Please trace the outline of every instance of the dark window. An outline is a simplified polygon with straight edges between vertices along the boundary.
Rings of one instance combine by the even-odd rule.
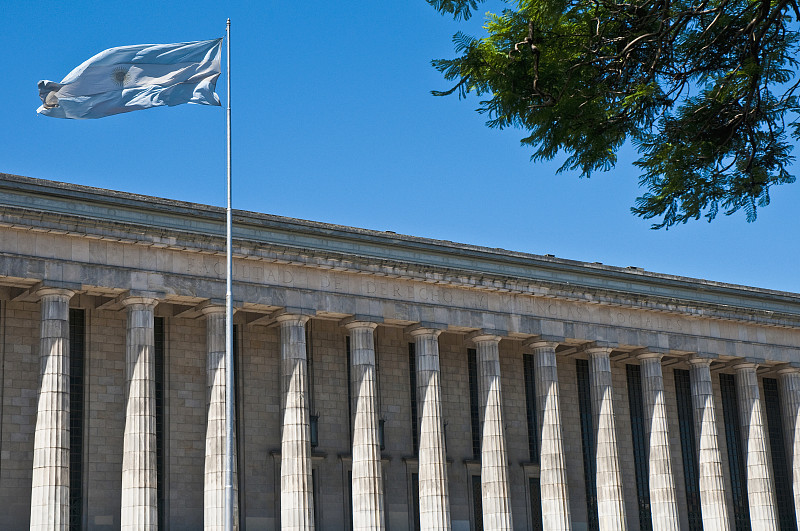
[[[599,527],[596,488],[596,477],[595,448],[591,404],[589,368],[588,361],[578,359],[576,363],[576,368],[582,441],[585,488],[586,492],[588,523],[588,531],[598,531]]]
[[[536,477],[529,478],[530,502],[531,513],[532,531],[543,531],[543,523],[541,501],[540,482],[540,478]]]
[[[319,445],[319,433],[318,429],[319,423],[319,415],[311,414],[309,418],[310,447],[315,450]]]
[[[474,531],[483,531],[482,508],[482,494],[481,475],[472,475],[471,480],[473,503]]]
[[[354,522],[353,521],[353,508],[352,485],[352,470],[349,470],[347,475],[348,479],[348,485],[347,485],[349,509],[348,511],[349,517],[349,530],[353,531]]]
[[[475,349],[468,349],[469,396],[470,402],[470,412],[473,456],[474,460],[480,460],[481,451],[480,428],[479,403],[479,393],[477,367],[477,354]]]
[[[786,458],[786,450],[783,435],[783,428],[777,379],[764,378],[763,382],[765,406],[767,419],[768,434],[771,451],[776,497],[780,527],[781,531],[796,530],[796,524],[789,465]]]
[[[353,431],[353,406],[352,387],[351,352],[351,344],[350,337],[349,334],[346,338],[346,345],[347,385],[348,417],[349,421],[348,424],[352,449]]]
[[[530,354],[523,355],[524,367],[524,373],[527,417],[529,457],[531,462],[535,463],[539,463],[538,432],[538,426],[535,383],[534,360],[534,356]]]
[[[696,444],[691,391],[690,374],[688,370],[674,369],[674,375],[681,446],[686,495],[687,511],[689,526],[689,531],[703,531],[699,486],[698,463],[698,454]]]
[[[154,345],[155,391],[156,445],[157,469],[157,509],[158,529],[165,529],[166,478],[165,459],[165,401],[165,325],[163,317],[154,317]]]
[[[69,388],[70,392],[69,439],[70,448],[69,461],[70,484],[69,495],[69,531],[76,531],[82,529],[83,487],[82,469],[83,465],[83,437],[85,343],[85,311],[81,309],[69,309]]]
[[[418,473],[411,473],[411,495],[413,526],[413,531],[420,531],[421,527],[420,518],[419,493],[419,477]]]
[[[626,368],[633,448],[634,466],[636,475],[639,515],[639,523],[641,531],[652,531],[652,524],[650,507],[647,450],[645,436],[645,425],[641,379],[641,369],[639,365],[627,364]]]
[[[411,422],[412,426],[412,438],[413,454],[418,456],[419,446],[419,430],[417,404],[417,381],[416,366],[415,343],[408,343],[409,357],[409,370]],[[418,515],[418,509],[416,514]]]
[[[384,425],[382,399],[381,374],[380,365],[380,351],[377,346],[380,344],[378,336],[378,329],[376,328],[373,338],[374,360],[375,364],[374,371],[374,383],[375,387],[373,392],[375,393],[377,410],[376,415],[378,419],[378,435],[380,452],[385,450]]]
[[[724,421],[734,509],[734,521],[736,531],[747,531],[751,529],[746,481],[745,466],[743,455],[742,443],[735,379],[733,375],[720,373],[719,377],[722,400]]]
[[[322,523],[319,518],[319,513],[318,509],[319,501],[319,484],[318,473],[317,469],[312,468],[312,485],[313,507],[313,515],[315,527],[317,529],[322,529]]]
[[[243,395],[240,393],[241,385],[239,379],[241,374],[239,357],[242,351],[240,330],[238,325],[234,324],[232,328],[233,357],[234,407],[234,446],[236,449],[236,457],[234,465],[236,469],[237,493],[236,491],[238,512],[239,529],[245,529],[245,525],[244,521],[246,512],[243,505],[245,486],[245,478],[242,472],[243,468],[241,464],[244,453],[243,435],[241,429],[241,416],[242,406],[240,403]]]
[[[316,411],[315,402],[314,381],[315,383],[314,374],[314,362],[312,336],[312,325],[313,321],[309,320],[306,324],[305,330],[306,348],[306,361],[307,369],[308,391],[308,406],[311,415],[314,415]]]
[[[309,426],[310,447],[314,449],[319,446],[319,416],[316,412],[314,394],[314,380],[314,361],[312,343],[312,320],[309,320],[305,328],[307,373],[308,387]],[[348,359],[348,367],[349,365],[349,357]]]

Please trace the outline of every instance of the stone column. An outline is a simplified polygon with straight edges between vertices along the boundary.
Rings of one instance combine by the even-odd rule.
[[[599,530],[604,531],[627,531],[627,525],[618,450],[613,402],[612,377],[609,358],[610,348],[589,348],[592,408],[596,437],[596,482]]]
[[[533,349],[534,361],[536,396],[539,422],[540,474],[540,482],[543,528],[554,531],[571,531],[571,520],[569,502],[569,493],[563,439],[563,433],[560,409],[560,400],[555,349],[558,344],[553,342],[537,342],[530,345]]]
[[[679,531],[680,526],[674,477],[672,465],[661,362],[662,354],[645,353],[638,356],[641,368],[645,429],[648,442],[648,467],[650,502],[653,531]]]
[[[69,367],[69,301],[74,292],[55,288],[45,288],[37,291],[41,298],[40,383],[34,441],[32,480],[30,530],[67,530],[69,526],[69,458],[70,442],[69,437],[70,401],[69,386],[70,382]]]
[[[310,433],[308,403],[308,385],[305,330],[305,323],[309,320],[308,316],[286,314],[277,317],[281,330],[281,356],[283,420],[281,430],[281,530],[305,531],[314,530],[313,507],[312,473],[310,457]]]
[[[418,405],[420,423],[419,442],[419,500],[421,529],[426,531],[437,530],[449,530],[451,526],[449,507],[449,497],[441,397],[438,337],[441,331],[427,328],[417,328],[410,333],[415,339]]]
[[[376,374],[374,340],[374,331],[378,324],[367,322],[351,322],[346,325],[351,337],[351,350],[352,382],[355,393],[355,412],[352,447],[352,510],[354,530],[385,530],[382,471],[378,431],[378,420],[376,388]]]
[[[695,358],[690,360],[690,376],[694,417],[698,447],[698,473],[702,518],[704,531],[730,531],[729,510],[724,485],[722,461],[718,438],[713,389],[710,371],[710,359]]]
[[[742,363],[735,367],[736,373],[735,377],[740,414],[740,420],[744,442],[746,461],[747,487],[751,524],[754,529],[765,530],[778,530],[778,524],[776,500],[771,468],[767,447],[766,432],[764,426],[757,374],[755,363]]]
[[[226,308],[222,306],[207,306],[202,310],[206,317],[207,327],[207,422],[205,452],[204,485],[204,530],[223,530],[225,522],[225,445],[226,433],[225,410],[226,386],[226,362],[225,358],[226,344]],[[234,494],[234,529],[238,529],[238,517],[237,496]],[[233,484],[235,494],[237,488],[236,482]],[[236,449],[234,444],[234,463]]]
[[[485,530],[509,530],[513,529],[508,480],[508,458],[503,417],[499,349],[500,336],[490,335],[481,335],[473,338],[477,348],[477,364],[481,418],[481,473],[483,525]]]
[[[126,530],[157,530],[157,471],[155,405],[154,314],[156,299],[141,297],[130,297],[122,301],[128,310],[126,355],[127,401],[123,445],[121,513],[121,529]]]
[[[800,370],[793,368],[778,370],[780,381],[780,399],[782,411],[788,462],[792,472],[793,495],[796,515],[800,515]]]

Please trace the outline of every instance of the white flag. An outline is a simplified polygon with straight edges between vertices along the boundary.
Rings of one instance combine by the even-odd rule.
[[[222,38],[213,40],[170,44],[152,44],[117,47],[103,51],[89,59],[69,73],[60,83],[44,80],[38,83],[39,93],[42,103],[37,112],[46,116],[77,119],[97,118],[151,107],[191,103],[220,106],[220,101],[214,90],[221,71],[220,54]]]

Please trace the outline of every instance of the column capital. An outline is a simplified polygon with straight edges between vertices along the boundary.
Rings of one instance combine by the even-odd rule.
[[[375,330],[379,324],[383,323],[383,318],[359,315],[355,315],[342,319],[339,324],[349,330],[364,328],[368,328],[372,330]]]
[[[555,350],[559,346],[560,342],[556,341],[552,341],[546,340],[540,338],[536,338],[523,342],[523,348],[529,348],[535,351],[537,350],[544,349]]]
[[[154,297],[148,296],[131,295],[121,299],[119,302],[126,307],[130,307],[134,305],[141,305],[150,306],[154,308],[158,302],[158,299]]]
[[[529,338],[523,342],[523,348],[552,348],[554,349],[566,339],[562,336],[548,335],[536,335]]]
[[[755,371],[758,368],[759,364],[756,360],[744,359],[740,362],[738,362],[733,365],[732,368],[737,371],[746,371],[751,370]]]
[[[36,290],[35,295],[40,298],[47,296],[60,296],[64,297],[68,299],[75,295],[75,291],[66,288],[54,287],[42,286]]]
[[[310,319],[309,315],[298,314],[284,313],[275,318],[277,322],[282,325],[285,323],[290,324],[305,325]]]
[[[777,374],[782,375],[800,375],[800,368],[798,367],[791,366],[787,366],[781,368],[777,370]]]
[[[595,357],[603,355],[608,356],[613,349],[612,347],[608,346],[591,346],[593,347],[586,348],[585,351],[590,357]]]
[[[710,365],[714,359],[705,357],[696,356],[692,356],[687,360],[690,365],[700,367],[704,366],[706,367],[710,367]]]
[[[405,328],[405,333],[415,337],[427,335],[432,335],[437,338],[448,326],[444,324],[427,322],[421,322],[419,323],[413,324]]]
[[[466,339],[475,343],[491,342],[498,343],[502,339],[503,335],[499,334],[497,330],[485,330],[483,329],[472,332],[467,335]]]
[[[222,314],[225,314],[227,309],[225,305],[221,305],[209,303],[209,304],[202,305],[198,308],[201,313],[206,316]]]
[[[640,361],[654,359],[660,362],[663,357],[663,353],[649,351],[647,350],[643,350],[634,356]]]
[[[276,319],[284,315],[295,316],[299,316],[314,317],[316,314],[316,310],[312,309],[305,308],[299,307],[287,306],[272,312],[272,317]]]

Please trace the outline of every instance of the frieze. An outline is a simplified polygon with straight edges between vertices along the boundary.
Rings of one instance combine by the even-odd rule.
[[[501,314],[526,316],[654,330],[680,332],[696,328],[698,320],[708,322],[714,319],[724,319],[758,325],[774,325],[795,328],[798,321],[791,316],[742,308],[698,306],[651,297],[628,296],[572,286],[577,303],[564,298],[562,293],[543,284],[519,285],[530,293],[492,291],[469,278],[458,277],[451,282],[464,281],[464,285],[427,282],[419,278],[395,278],[356,268],[351,271],[337,271],[322,269],[311,264],[289,264],[252,257],[234,259],[234,281],[269,287],[279,287],[443,307],[496,312]],[[93,239],[70,234],[36,233],[27,230],[7,229],[0,241],[0,251],[23,256],[40,256],[52,266],[69,263],[75,268],[87,263],[154,273],[172,273],[189,277],[181,285],[193,282],[192,277],[215,281],[224,280],[224,258],[218,254],[197,252],[197,250],[137,245],[125,242]]]

